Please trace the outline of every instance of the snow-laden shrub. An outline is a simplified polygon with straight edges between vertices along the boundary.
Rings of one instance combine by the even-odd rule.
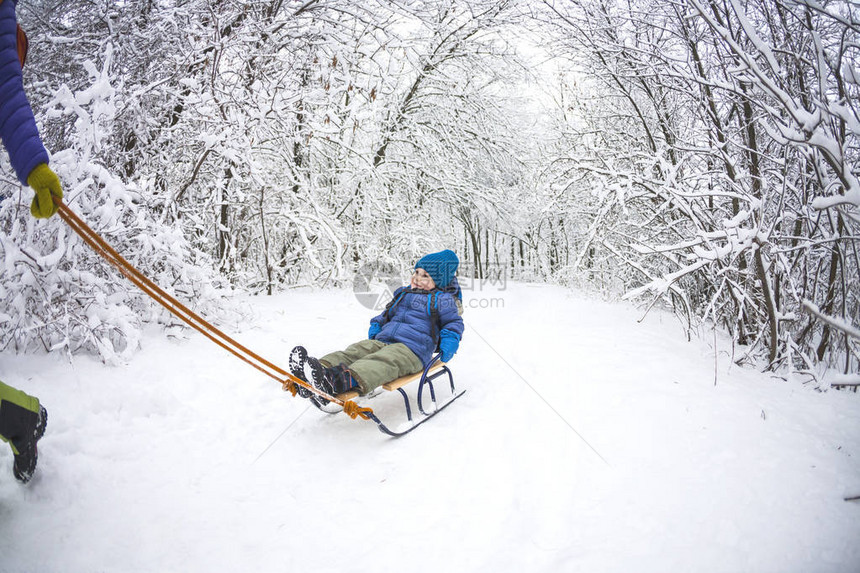
[[[178,322],[94,252],[58,215],[46,221],[34,219],[28,211],[32,193],[6,180],[0,210],[0,248],[5,262],[0,270],[0,348],[26,352],[39,350],[95,353],[108,362],[127,359],[138,347],[144,323],[157,322],[169,327]],[[92,84],[76,94],[63,85],[49,106],[48,116],[73,124],[72,146],[52,155],[51,164],[63,183],[65,203],[127,260],[172,295],[209,318],[218,318],[223,308],[222,294],[205,256],[192,249],[177,226],[158,223],[145,209],[148,189],[125,183],[98,160],[115,118],[115,92],[108,77],[111,55],[108,49],[103,69],[87,63]]]

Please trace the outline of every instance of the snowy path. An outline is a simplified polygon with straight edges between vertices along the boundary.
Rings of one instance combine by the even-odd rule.
[[[9,448],[0,452],[0,571],[10,573],[278,571],[491,572],[860,572],[860,503],[842,500],[860,494],[860,394],[816,390],[731,365],[728,343],[721,340],[715,379],[713,341],[686,341],[675,318],[655,312],[640,324],[637,309],[591,300],[559,288],[510,285],[498,294],[505,307],[466,310],[466,338],[452,366],[465,397],[416,432],[398,441],[384,437],[371,423],[324,415],[284,393],[274,382],[197,335],[176,342],[153,331],[132,363],[116,368],[78,357],[71,366],[61,357],[0,355],[0,378],[39,396],[51,413],[37,476],[27,488],[12,480]],[[301,342],[320,354],[362,337],[370,315],[347,291],[331,291],[249,299],[259,317],[253,327],[224,329],[256,351],[285,366],[288,349]],[[397,396],[384,396],[370,403],[381,417],[398,415]]]

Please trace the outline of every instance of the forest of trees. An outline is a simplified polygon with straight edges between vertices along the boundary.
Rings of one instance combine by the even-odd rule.
[[[860,7],[847,0],[392,0],[159,0],[30,1],[18,3],[18,16],[31,42],[24,82],[69,205],[151,279],[214,318],[230,319],[221,294],[231,288],[266,295],[299,285],[349,285],[359,267],[370,263],[401,268],[429,249],[454,248],[475,279],[497,277],[575,285],[674,310],[691,332],[717,326],[736,341],[735,360],[818,379],[825,368],[855,376],[860,368]],[[173,324],[75,237],[57,217],[45,222],[29,218],[30,189],[21,189],[3,156],[0,243],[5,261],[0,282],[0,349],[96,352],[108,361],[134,353],[144,323]]]

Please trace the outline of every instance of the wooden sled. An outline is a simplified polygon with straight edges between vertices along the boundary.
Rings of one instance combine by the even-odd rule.
[[[363,396],[356,391],[345,392],[335,397],[345,402],[357,399],[367,399],[375,397],[386,391],[398,391],[403,399],[408,426],[398,431],[390,429],[373,413],[369,413],[369,419],[373,420],[382,432],[393,437],[397,437],[407,434],[437,414],[466,392],[464,390],[457,393],[454,385],[453,374],[446,364],[439,360],[440,354],[436,354],[423,372],[407,375],[385,384],[379,388]],[[450,397],[443,402],[437,402],[436,389],[433,381],[447,374],[450,390]],[[419,379],[417,394],[417,405],[420,418],[414,420],[413,411],[409,397],[403,387]],[[322,404],[317,397],[312,397],[311,401],[322,411],[331,414],[335,414],[343,411],[341,407],[333,403]],[[424,396],[424,390],[429,390],[431,404],[425,409]]]

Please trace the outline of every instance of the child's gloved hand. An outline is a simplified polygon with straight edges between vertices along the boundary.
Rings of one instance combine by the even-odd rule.
[[[368,333],[368,337],[369,339],[373,339],[381,330],[381,325],[380,325],[376,322],[371,322],[370,325]]]
[[[54,197],[58,198],[62,198],[63,194],[60,182],[57,176],[46,163],[40,163],[29,174],[27,180],[28,185],[35,191],[35,196],[31,205],[31,214],[37,218],[48,218],[52,216],[57,212],[58,208],[54,201]]]
[[[443,328],[440,332],[440,341],[439,346],[441,353],[440,361],[444,362],[448,362],[454,355],[457,351],[459,346],[460,336],[454,332]]]

